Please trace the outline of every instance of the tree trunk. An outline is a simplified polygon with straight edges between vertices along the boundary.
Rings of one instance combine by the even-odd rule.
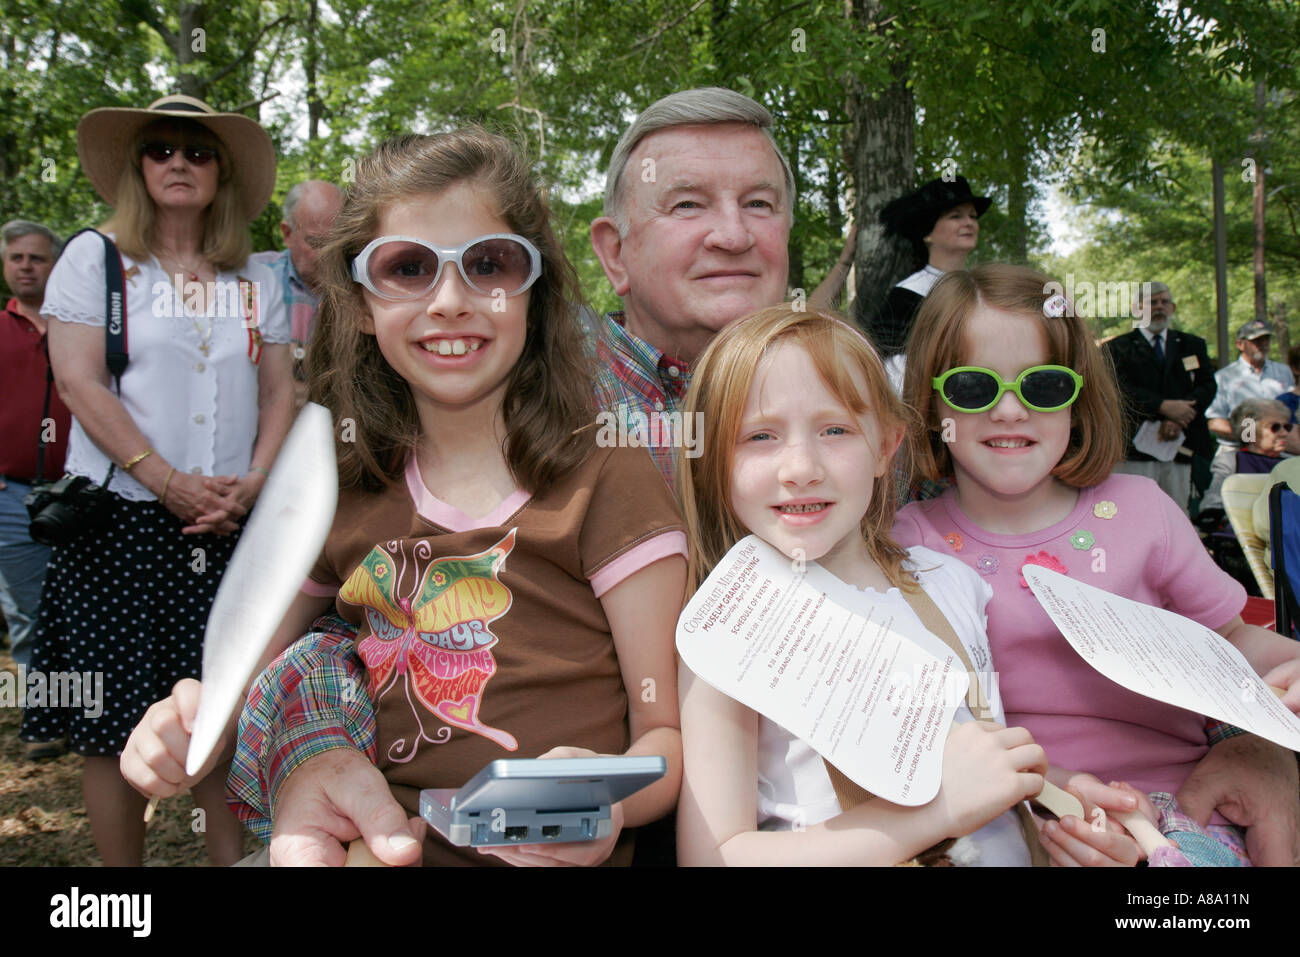
[[[914,188],[914,100],[906,83],[911,61],[903,49],[894,46],[890,71],[893,81],[881,91],[868,91],[856,75],[847,80],[847,110],[850,118],[849,139],[849,168],[855,195],[854,222],[858,235],[855,257],[856,287],[853,317],[864,329],[894,284],[913,270],[913,255],[910,243],[902,237],[886,237],[878,215],[886,203]],[[846,5],[852,30],[865,31],[881,17],[880,0],[851,0]]]
[[[802,243],[795,241],[793,235],[789,246],[788,285],[790,289],[804,289],[805,295],[809,292],[805,285],[804,249]],[[803,193],[805,183],[801,168],[797,137],[786,154],[791,166],[794,182],[794,194],[790,199],[793,204]]]
[[[1257,82],[1255,91],[1256,95],[1257,125],[1255,136],[1257,147],[1255,151],[1255,175],[1253,201],[1254,235],[1254,262],[1255,319],[1268,322],[1265,274],[1265,154],[1264,145],[1265,137],[1263,113],[1265,100],[1265,88],[1263,82]]]
[[[827,220],[828,230],[832,239],[831,252],[835,258],[830,260],[829,270],[834,270],[842,251],[841,244],[844,240],[844,216],[841,204],[841,193],[843,185],[839,173],[839,167],[832,152],[827,158],[827,184],[825,198],[827,209]],[[849,273],[845,278],[842,288],[831,300],[837,309],[846,316],[851,316],[853,291],[852,284],[854,277]]]
[[[1274,304],[1273,323],[1274,337],[1277,347],[1274,352],[1278,359],[1285,364],[1287,360],[1287,354],[1291,347],[1289,339],[1289,330],[1287,320],[1287,309],[1286,302],[1278,299]]]
[[[711,63],[715,71],[715,80],[711,81],[722,87],[732,88],[734,78],[728,65],[727,48],[724,25],[730,15],[730,0],[711,0],[710,11],[709,53]]]
[[[178,87],[180,93],[200,99],[206,100],[207,82],[192,70],[200,55],[207,55],[194,50],[197,45],[206,48],[206,9],[203,2],[187,2],[180,5],[179,30],[176,36],[175,50],[178,66]],[[198,44],[194,30],[204,30],[204,43]]]
[[[1007,234],[1009,256],[1014,263],[1024,264],[1028,262],[1028,214],[1027,209],[1030,192],[1028,162],[1028,147],[1017,137],[1008,141],[1008,167],[1011,173],[1011,179],[1008,185]]]
[[[308,110],[308,140],[309,146],[317,141],[319,134],[319,126],[323,113],[323,105],[317,85],[317,73],[319,53],[316,36],[318,17],[318,0],[309,0],[306,38],[306,55],[304,59],[304,69],[306,77],[306,95]],[[315,154],[309,150],[309,156]]]
[[[0,183],[10,183],[15,180],[22,165],[17,134],[10,129],[6,129],[0,136]],[[7,74],[16,69],[17,65],[16,39],[10,31],[3,39],[3,58],[0,62],[0,68]],[[17,97],[14,85],[6,83],[0,89],[0,112],[7,117],[14,116]],[[11,208],[10,202],[7,198],[0,202],[0,209],[6,219],[19,210]],[[7,197],[10,190],[6,190]]]
[[[844,226],[842,209],[840,204],[841,186],[838,167],[832,155],[827,158],[827,186],[825,196],[827,208],[827,224],[829,233],[838,240],[843,236]]]
[[[1221,368],[1227,364],[1230,357],[1228,324],[1229,320],[1227,274],[1226,231],[1224,173],[1222,164],[1215,159],[1212,163],[1213,191],[1216,309],[1217,349],[1217,364]]]

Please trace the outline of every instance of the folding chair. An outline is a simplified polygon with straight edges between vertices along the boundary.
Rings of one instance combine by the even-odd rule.
[[[1275,599],[1273,570],[1270,566],[1265,542],[1256,535],[1253,521],[1252,508],[1256,499],[1270,487],[1271,482],[1269,474],[1234,474],[1227,477],[1222,484],[1223,505],[1230,523],[1263,597],[1270,600]]]
[[[1284,483],[1278,482],[1269,492],[1270,539],[1275,590],[1275,630],[1279,633],[1300,640],[1300,497]]]

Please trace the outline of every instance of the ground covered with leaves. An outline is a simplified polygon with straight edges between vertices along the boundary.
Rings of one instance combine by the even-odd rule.
[[[36,762],[24,761],[18,735],[21,712],[16,708],[0,707],[0,866],[98,866],[100,862],[82,800],[80,756],[67,754],[57,759]],[[203,835],[193,830],[193,800],[186,794],[160,803],[146,837],[145,864],[149,866],[206,865]],[[16,671],[7,649],[0,650],[0,670]],[[244,843],[250,852],[257,842],[250,835]]]

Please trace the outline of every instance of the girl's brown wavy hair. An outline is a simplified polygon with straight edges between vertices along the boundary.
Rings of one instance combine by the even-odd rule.
[[[321,301],[307,360],[310,399],[331,409],[338,426],[336,441],[341,488],[375,491],[398,481],[421,432],[411,387],[386,362],[373,335],[362,332],[366,309],[361,286],[351,279],[351,261],[377,235],[383,210],[418,195],[437,195],[458,184],[470,183],[495,200],[494,214],[535,245],[542,256],[542,275],[530,289],[524,349],[507,382],[503,411],[507,436],[502,450],[517,483],[532,494],[540,494],[584,461],[591,451],[591,438],[577,433],[594,421],[591,375],[578,318],[580,298],[576,276],[551,225],[550,210],[519,149],[507,139],[474,126],[448,133],[402,136],[384,143],[359,161],[336,223],[323,244],[317,267]],[[348,442],[348,419],[355,434]]]

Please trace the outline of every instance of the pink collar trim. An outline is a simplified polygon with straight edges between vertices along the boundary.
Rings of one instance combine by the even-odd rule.
[[[417,465],[415,456],[411,454],[404,469],[407,487],[418,514],[427,521],[453,532],[463,532],[476,529],[502,526],[530,500],[531,494],[519,488],[507,497],[487,515],[475,518],[435,497],[426,487]]]

